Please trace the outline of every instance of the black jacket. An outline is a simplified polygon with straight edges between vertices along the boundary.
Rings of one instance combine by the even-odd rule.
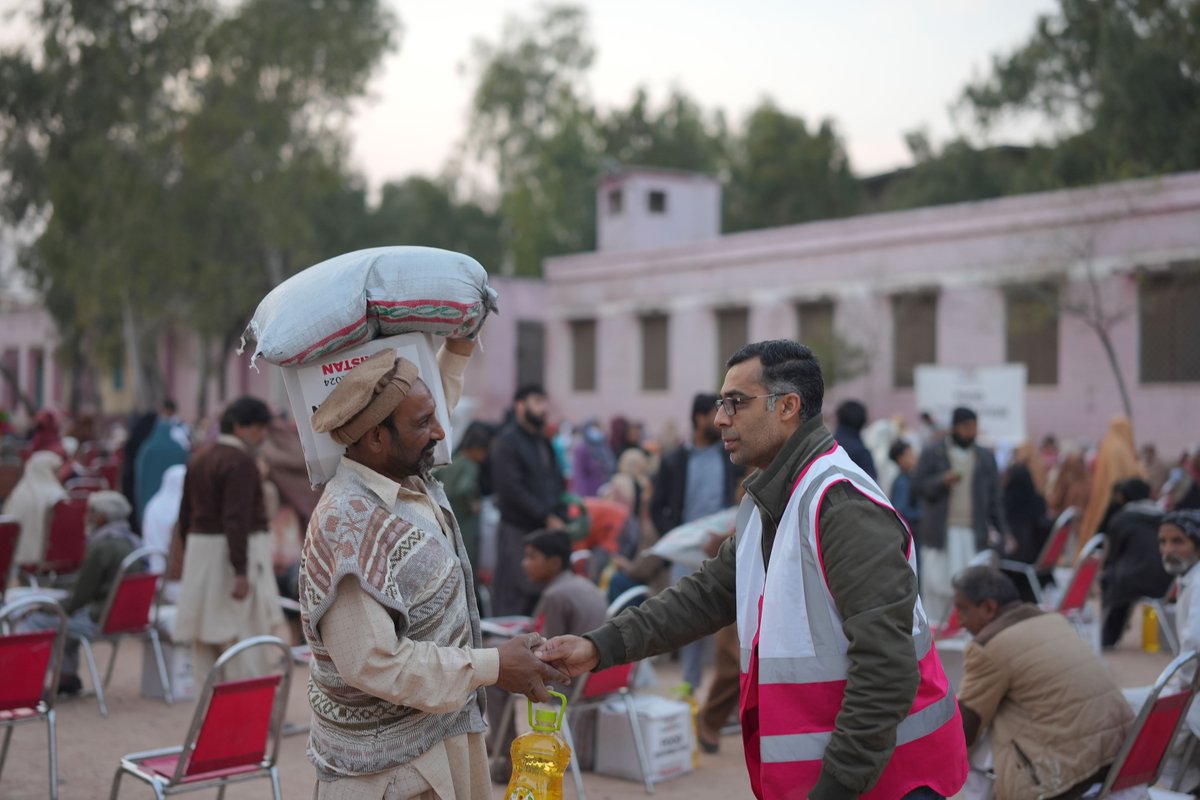
[[[914,478],[915,491],[922,501],[922,517],[920,525],[920,539],[922,546],[941,550],[945,548],[950,490],[942,481],[943,474],[951,468],[945,439],[925,447],[920,456]],[[1009,532],[1003,509],[998,469],[992,450],[975,445],[975,464],[971,490],[973,525],[976,550],[988,548],[989,526],[1002,534]]]
[[[682,523],[687,481],[687,469],[690,451],[689,447],[681,446],[663,457],[655,483],[650,509],[651,518],[659,534],[665,534]],[[725,469],[725,478],[723,507],[734,506],[737,486],[745,473],[744,468],[733,464],[727,457],[724,461]]]
[[[565,483],[551,444],[544,436],[532,434],[515,422],[507,426],[498,434],[491,447],[490,460],[495,502],[503,522],[528,531],[545,527],[545,517],[557,512],[561,506]]]

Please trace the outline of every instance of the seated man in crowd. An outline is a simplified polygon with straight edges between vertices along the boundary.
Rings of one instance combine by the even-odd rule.
[[[1133,722],[1133,713],[1107,668],[1061,615],[1043,612],[1034,605],[1020,602],[1018,589],[1006,575],[989,566],[977,566],[965,569],[953,579],[954,603],[961,622],[974,637],[965,650],[963,679],[958,697],[967,745],[974,745],[983,731],[990,727],[997,800],[1039,797],[1060,800],[1079,797],[1091,786],[1104,778]]]
[[[1162,518],[1158,532],[1158,538],[1163,567],[1168,574],[1179,578],[1180,590],[1176,606],[1175,622],[1181,652],[1200,649],[1200,570],[1197,566],[1200,561],[1200,509],[1171,511]],[[1200,737],[1200,704],[1194,703],[1189,710],[1187,722],[1193,734]]]
[[[530,581],[544,588],[533,612],[534,628],[546,638],[569,634],[579,635],[600,626],[606,619],[607,608],[603,592],[589,580],[570,571],[571,542],[563,530],[542,529],[531,533],[524,538],[524,554],[521,565]],[[511,768],[508,756],[516,729],[511,728],[500,736],[498,749],[492,750],[500,756],[494,763],[493,778],[496,782],[507,782]],[[498,724],[507,701],[505,694],[489,687],[489,711],[493,724]],[[526,719],[523,704],[515,715],[514,721]],[[565,687],[556,686],[559,692]]]
[[[1113,490],[1113,504],[1116,508],[1103,528],[1107,538],[1102,585],[1103,624],[1101,635],[1102,646],[1106,648],[1116,647],[1123,635],[1135,603],[1142,597],[1159,598],[1168,593],[1173,578],[1164,569],[1159,550],[1158,531],[1162,513],[1155,501],[1150,499],[1151,491],[1149,484],[1138,477],[1117,482]]]
[[[113,491],[100,491],[90,494],[87,503],[86,528],[88,535],[84,560],[70,594],[62,604],[68,619],[68,637],[65,644],[58,690],[61,694],[79,694],[83,684],[78,676],[80,636],[93,637],[97,634],[99,618],[122,561],[140,545],[140,539],[132,532],[129,521],[132,510],[131,504],[121,493]],[[57,626],[56,616],[48,612],[38,612],[27,617],[17,626],[20,632],[51,629]]]

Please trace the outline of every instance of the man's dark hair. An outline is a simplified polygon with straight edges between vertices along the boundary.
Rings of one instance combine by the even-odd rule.
[[[972,604],[977,606],[989,599],[994,599],[999,609],[1020,600],[1019,591],[1011,579],[994,567],[983,565],[978,565],[963,569],[952,580],[953,588]]]
[[[855,431],[861,431],[866,424],[868,415],[865,405],[858,400],[844,400],[836,409],[835,414],[838,425],[847,427]]]
[[[1149,484],[1140,478],[1135,477],[1120,481],[1115,483],[1113,488],[1114,494],[1119,494],[1125,503],[1130,503],[1149,499],[1151,495],[1151,490]]]
[[[900,458],[904,455],[904,453],[911,449],[910,445],[902,439],[898,439],[889,447],[888,456],[891,461],[898,463]]]
[[[564,531],[551,529],[539,529],[529,534],[523,539],[524,543],[541,553],[548,558],[559,557],[562,570],[570,567],[571,545],[569,537]]]
[[[766,340],[745,345],[731,356],[726,363],[727,368],[755,358],[759,359],[762,365],[761,379],[768,392],[774,394],[798,393],[802,402],[802,418],[806,421],[819,416],[822,408],[824,385],[819,361],[808,347],[793,340]],[[774,398],[767,401],[769,409],[774,407]]]
[[[951,425],[956,426],[962,423],[977,420],[977,415],[974,410],[967,407],[960,406],[953,409],[951,417]]]
[[[472,422],[465,432],[457,450],[464,452],[468,450],[477,448],[488,449],[490,445],[492,437],[491,433],[483,424],[476,422]]]
[[[269,408],[262,400],[248,396],[243,396],[231,402],[225,409],[220,418],[220,433],[233,434],[235,426],[266,425],[270,423],[272,418]]]
[[[168,415],[173,416],[177,411],[177,405],[173,399],[169,398],[165,398],[161,404],[161,409]]]
[[[697,415],[711,416],[715,415],[715,410],[718,397],[716,394],[706,393],[699,393],[693,396],[691,417],[694,428]]]
[[[513,400],[514,403],[523,401],[527,399],[531,396],[538,395],[545,397],[546,393],[542,385],[533,383],[520,386],[515,393]]]

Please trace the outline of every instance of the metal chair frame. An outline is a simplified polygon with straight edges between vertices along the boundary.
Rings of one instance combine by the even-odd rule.
[[[272,636],[256,636],[239,642],[228,649],[218,658],[205,683],[183,745],[128,754],[122,757],[114,776],[109,800],[117,800],[122,776],[128,774],[150,784],[159,800],[169,795],[209,788],[218,787],[218,800],[223,800],[226,786],[266,776],[270,778],[274,799],[282,800],[278,771],[278,759],[292,675],[292,654],[290,648],[279,638]],[[177,759],[173,775],[168,778],[141,768],[142,763],[148,760],[168,756],[190,754],[194,751],[206,718],[215,687],[220,683],[226,665],[243,652],[260,646],[275,647],[280,651],[282,674],[275,691],[275,702],[271,713],[267,734],[268,740],[262,761],[256,770],[235,775],[185,782],[188,756]]]
[[[1106,538],[1103,533],[1097,533],[1085,544],[1076,560],[1072,569],[1071,576],[1064,587],[1058,602],[1053,610],[1064,615],[1069,615],[1073,612],[1081,610],[1082,606],[1078,607],[1067,607],[1068,600],[1085,568],[1093,571],[1084,595],[1083,604],[1086,605],[1088,595],[1099,576],[1101,566],[1103,561]]]
[[[28,595],[0,608],[0,632],[8,632],[14,622],[29,613],[37,611],[49,611],[55,614],[58,620],[54,643],[45,677],[43,695],[35,707],[19,710],[28,712],[8,719],[0,718],[0,726],[5,729],[3,741],[0,745],[0,774],[3,769],[15,726],[27,723],[44,721],[47,726],[50,792],[50,800],[57,800],[58,794],[57,771],[57,746],[55,702],[65,640],[67,620],[62,608],[51,597]]]
[[[145,574],[138,567],[150,556],[158,555],[165,558],[167,554],[157,548],[143,547],[133,551],[123,559],[110,589],[97,625],[98,633],[91,637],[79,637],[102,717],[107,717],[108,711],[104,694],[111,680],[121,640],[127,637],[143,637],[149,639],[153,649],[165,702],[170,706],[174,700],[160,638],[155,623],[157,615],[156,610],[163,577],[158,574],[154,600],[144,628],[140,630],[128,630],[112,633],[105,632],[116,599],[126,577],[131,574]],[[110,643],[111,651],[103,680],[100,679],[92,644],[100,642]]]
[[[21,530],[20,522],[16,517],[0,515],[0,602],[2,602],[11,576],[15,571],[15,553]]]
[[[1014,560],[1000,559],[999,568],[1006,571],[1023,574],[1030,586],[1037,604],[1042,606],[1043,598],[1041,583],[1037,573],[1052,571],[1064,553],[1068,551],[1069,544],[1079,520],[1079,510],[1074,507],[1069,507],[1059,514],[1035,562],[1031,564]]]

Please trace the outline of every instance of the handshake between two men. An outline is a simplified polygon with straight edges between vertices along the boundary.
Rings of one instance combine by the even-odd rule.
[[[499,646],[499,674],[496,685],[505,691],[521,694],[535,702],[548,702],[550,698],[545,683],[550,682],[568,684],[572,678],[592,670],[599,661],[599,653],[591,641],[579,636],[568,635],[546,640],[538,633],[527,633],[515,637]]]

